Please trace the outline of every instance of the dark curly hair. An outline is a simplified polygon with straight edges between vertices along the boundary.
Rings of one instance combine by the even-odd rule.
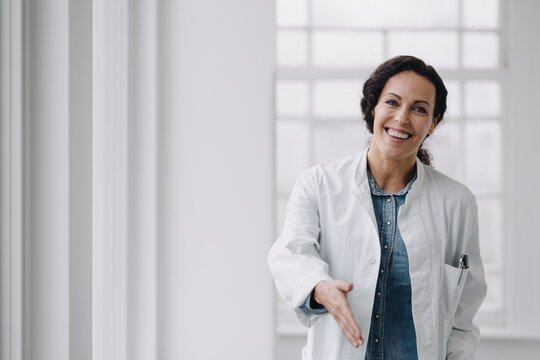
[[[435,86],[436,92],[433,118],[438,125],[442,120],[447,107],[446,103],[447,93],[448,93],[443,81],[433,67],[428,65],[420,59],[413,56],[396,56],[383,63],[375,70],[364,84],[363,91],[363,97],[360,103],[367,129],[372,133],[374,122],[373,111],[378,101],[380,95],[388,79],[397,74],[406,71],[411,71],[426,78]],[[431,156],[428,151],[420,146],[417,156],[424,164],[431,165]]]

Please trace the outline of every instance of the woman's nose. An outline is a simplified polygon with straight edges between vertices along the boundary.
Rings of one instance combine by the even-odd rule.
[[[405,107],[401,107],[400,109],[396,111],[395,116],[395,121],[399,123],[408,123],[409,121],[409,114],[406,108]]]

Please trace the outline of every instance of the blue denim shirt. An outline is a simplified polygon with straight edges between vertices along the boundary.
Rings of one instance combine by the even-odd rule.
[[[409,360],[417,360],[416,334],[412,317],[411,296],[411,288],[407,250],[397,226],[397,219],[400,206],[404,204],[406,196],[416,178],[416,174],[405,188],[396,193],[391,195],[379,188],[368,171],[369,182],[376,219],[378,227],[381,250],[380,269],[376,289],[369,337],[367,343],[366,360],[398,359]],[[309,296],[301,307],[304,311],[317,314],[325,313],[327,309],[313,301],[312,296]]]
[[[365,359],[370,360],[394,359],[411,360],[417,360],[416,334],[412,317],[411,288],[407,250],[399,231],[397,221],[399,209],[405,202],[406,196],[416,178],[416,174],[405,188],[394,194],[390,195],[378,187],[370,173],[368,172],[371,194],[378,227],[381,250],[380,270],[376,288],[366,355]]]

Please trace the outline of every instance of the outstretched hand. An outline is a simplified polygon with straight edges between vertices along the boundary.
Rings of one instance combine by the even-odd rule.
[[[347,300],[347,293],[353,289],[353,284],[340,280],[334,280],[330,281],[326,280],[320,282],[315,286],[313,295],[316,302],[324,306],[333,316],[340,326],[344,334],[352,345],[356,347],[364,344],[361,331],[353,315]]]

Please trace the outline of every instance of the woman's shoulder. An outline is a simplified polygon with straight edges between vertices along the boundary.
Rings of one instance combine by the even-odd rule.
[[[331,182],[347,180],[352,180],[362,156],[363,152],[359,152],[338,159],[334,161],[326,163],[320,163],[309,168],[301,173],[301,176],[307,179],[314,180],[318,182],[324,181],[325,182],[331,181]]]
[[[424,169],[425,182],[430,188],[431,192],[438,193],[446,198],[454,199],[462,202],[471,203],[476,203],[476,198],[474,194],[466,185],[431,166],[423,165]]]

